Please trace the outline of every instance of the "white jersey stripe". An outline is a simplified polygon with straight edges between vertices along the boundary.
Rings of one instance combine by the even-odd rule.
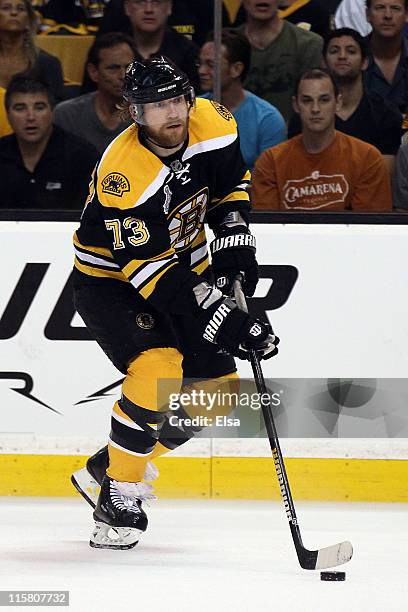
[[[207,243],[191,253],[191,265],[195,264],[198,261],[207,254]]]
[[[172,257],[160,260],[156,262],[152,262],[147,265],[143,267],[143,269],[132,278],[131,283],[137,288],[147,280],[151,276],[158,272],[162,268],[168,265],[168,263],[174,260],[177,260],[177,255],[173,255]]]
[[[165,181],[170,172],[170,170],[167,166],[163,166],[162,168],[156,177],[149,185],[143,193],[136,202],[135,206],[142,204],[146,201],[151,197],[154,196],[159,189]]]
[[[183,161],[189,159],[198,154],[204,153],[209,151],[218,150],[224,148],[228,146],[235,141],[237,137],[237,133],[231,134],[215,138],[205,141],[199,142],[187,148],[182,157]]]
[[[142,427],[141,427],[136,423],[132,421],[130,421],[119,415],[114,412],[113,411],[112,416],[113,418],[122,424],[130,428],[135,429],[140,431],[144,431]]]
[[[80,251],[74,246],[76,255],[81,262],[85,262],[117,269],[120,269],[120,266],[113,262],[110,262],[92,255],[84,253]]]
[[[142,457],[146,457],[151,454],[152,451],[151,451],[147,453],[138,453],[134,451],[131,451],[123,447],[116,443],[109,437],[109,444],[115,448],[121,451],[134,456]]]

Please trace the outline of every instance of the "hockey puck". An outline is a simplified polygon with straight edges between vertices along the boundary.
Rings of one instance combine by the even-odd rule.
[[[345,581],[346,576],[346,572],[335,571],[331,571],[333,572],[321,572],[320,575],[320,579],[323,581]]]

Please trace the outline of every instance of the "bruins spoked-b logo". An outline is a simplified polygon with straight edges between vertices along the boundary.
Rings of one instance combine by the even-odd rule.
[[[211,103],[217,111],[225,120],[229,121],[234,118],[233,117],[232,113],[224,106],[221,104],[211,99]]]
[[[109,173],[102,181],[102,192],[117,196],[122,197],[123,193],[130,191],[130,185],[128,179],[123,175],[119,173]]]
[[[148,313],[139,313],[136,317],[136,322],[139,327],[146,330],[152,329],[154,327],[155,323],[153,316]]]
[[[208,200],[208,188],[206,187],[201,190],[183,202],[172,211],[168,219],[169,233],[172,247],[178,252],[187,249],[198,235],[203,226]]]

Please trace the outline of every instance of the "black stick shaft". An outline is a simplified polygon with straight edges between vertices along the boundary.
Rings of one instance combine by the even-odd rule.
[[[258,393],[264,397],[268,396],[269,403],[262,401],[262,411],[278,479],[281,495],[283,500],[293,539],[298,555],[300,550],[303,546],[292,495],[280,446],[277,432],[274,420],[270,398],[265,382],[261,366],[259,357],[255,350],[250,350],[250,360]],[[241,282],[238,278],[234,283],[234,292],[237,304],[243,311],[248,312],[246,301],[241,286]]]

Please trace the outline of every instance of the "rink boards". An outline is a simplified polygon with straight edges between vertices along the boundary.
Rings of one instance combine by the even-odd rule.
[[[265,311],[282,340],[280,356],[264,364],[265,375],[284,392],[276,417],[294,495],[300,499],[407,501],[408,457],[406,403],[408,388],[404,379],[408,370],[408,328],[406,324],[408,229],[402,225],[291,225],[262,223],[255,226],[262,279],[250,309],[260,314]],[[119,392],[121,377],[87,334],[71,303],[70,274],[72,267],[71,234],[77,223],[65,222],[1,222],[0,227],[0,251],[2,255],[0,305],[0,380],[1,418],[0,495],[72,495],[69,474],[106,440],[111,405]],[[266,439],[231,430],[225,440],[220,433],[196,440],[157,463],[162,473],[156,488],[163,497],[277,498],[279,493]],[[240,364],[240,375],[250,378],[251,374],[248,364]],[[347,388],[344,398],[340,390],[345,380]]]

